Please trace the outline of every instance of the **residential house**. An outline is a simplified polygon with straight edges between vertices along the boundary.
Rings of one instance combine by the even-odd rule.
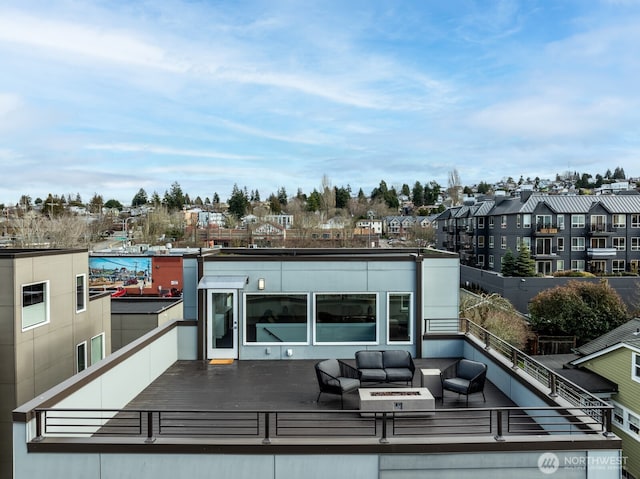
[[[88,288],[88,252],[84,250],[38,249],[0,249],[0,325],[2,329],[0,344],[0,383],[2,390],[0,397],[0,444],[0,477],[12,478],[12,464],[11,451],[12,429],[10,413],[14,408],[37,396],[104,358],[111,351],[110,332],[110,294],[90,296]]]
[[[585,271],[601,274],[619,274],[638,271],[640,264],[640,195],[566,196],[524,193],[519,197],[497,196],[493,198],[448,209],[437,217],[437,248],[459,253],[463,264],[493,271],[501,271],[502,258],[510,249],[516,256],[522,244],[529,248],[534,259],[537,273],[541,275],[551,275],[558,271]]]
[[[622,440],[623,453],[626,459],[624,466],[626,477],[632,479],[640,479],[640,318],[634,318],[621,326],[578,348],[577,352],[581,357],[571,362],[574,366],[594,372],[616,383],[618,387],[617,393],[613,395],[610,401],[613,406],[613,415],[612,420],[613,430]]]

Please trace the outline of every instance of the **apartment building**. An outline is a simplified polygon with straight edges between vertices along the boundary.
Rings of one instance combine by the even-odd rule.
[[[501,271],[502,259],[509,249],[517,256],[522,244],[529,249],[535,262],[537,275],[550,275],[559,271],[583,271],[599,274],[637,273],[640,265],[640,194],[627,194],[590,196],[578,195],[572,196],[523,193],[518,197],[499,196],[476,202],[472,201],[456,207],[450,208],[437,217],[437,248],[459,253],[462,264],[494,271]]]

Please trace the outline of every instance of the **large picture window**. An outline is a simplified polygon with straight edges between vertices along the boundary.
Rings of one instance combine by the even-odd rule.
[[[247,343],[306,343],[308,339],[308,296],[304,294],[245,294],[245,322],[246,326],[245,335]]]
[[[315,294],[315,342],[340,343],[375,343],[377,339],[377,295],[368,293],[347,293],[343,294]]]
[[[412,336],[412,297],[411,293],[390,293],[388,296],[388,342],[411,342]]]
[[[49,281],[44,282],[22,285],[22,329],[26,330],[49,322]]]

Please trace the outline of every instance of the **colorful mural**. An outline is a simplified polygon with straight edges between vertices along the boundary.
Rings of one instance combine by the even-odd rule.
[[[116,289],[121,288],[141,290],[152,287],[152,257],[89,257],[89,269],[90,273],[89,282],[89,286],[93,288]]]

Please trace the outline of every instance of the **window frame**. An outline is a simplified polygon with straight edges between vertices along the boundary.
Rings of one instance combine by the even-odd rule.
[[[631,214],[631,228],[640,228],[640,214]]]
[[[255,291],[251,292],[247,292],[243,294],[243,324],[244,322],[243,343],[244,346],[254,346],[258,345],[263,346],[306,345],[310,344],[311,333],[310,322],[310,312],[311,308],[310,301],[310,294],[307,292],[266,292]],[[247,317],[248,313],[247,299],[253,296],[277,296],[304,297],[306,302],[306,322],[305,320],[306,333],[304,341],[258,341],[256,336],[256,341],[248,341],[248,334],[249,322]],[[296,324],[303,324],[301,323],[293,323]]]
[[[501,248],[502,250],[506,250],[507,248],[507,236],[505,235],[501,235]]]
[[[87,341],[84,341],[76,345],[76,352],[75,361],[76,373],[82,372],[84,370],[89,366],[87,360]],[[83,350],[83,366],[85,367],[80,368],[79,354],[79,350],[82,346]]]
[[[50,323],[51,319],[50,310],[50,283],[49,279],[44,281],[39,281],[27,283],[21,285],[21,331],[24,332]],[[43,300],[36,303],[32,303],[25,306],[25,288],[37,285],[44,285]],[[29,322],[29,324],[25,326],[25,308],[30,308],[29,312],[36,309],[31,307],[44,302],[43,309],[44,319],[36,322]]]
[[[90,357],[91,365],[95,364],[106,357],[106,353],[105,348],[106,350],[105,339],[105,333],[103,332],[90,338]],[[93,355],[94,345],[94,340],[98,340],[96,339],[100,339],[101,351],[101,357],[97,359],[94,359],[94,353]]]
[[[75,290],[75,312],[79,313],[83,312],[87,310],[87,275],[83,273],[76,275]],[[82,279],[81,291],[79,288],[78,280]],[[82,298],[81,305],[80,302],[80,298]]]
[[[631,379],[635,381],[640,383],[640,353],[634,352],[632,352],[631,376]]]
[[[349,291],[345,292],[329,291],[323,291],[321,292],[314,292],[312,298],[312,331],[313,345],[334,345],[338,346],[351,345],[378,345],[380,342],[380,305],[378,292]],[[319,341],[317,327],[318,326],[317,317],[318,312],[317,301],[318,296],[328,296],[330,295],[340,296],[351,295],[371,296],[375,298],[375,307],[374,314],[375,320],[373,324],[375,325],[375,338],[371,341]]]
[[[414,316],[414,307],[413,292],[405,291],[400,291],[398,292],[387,292],[386,299],[387,299],[386,312],[387,319],[386,330],[386,343],[390,345],[401,344],[413,344]],[[401,311],[406,305],[408,316],[408,322],[407,326],[408,330],[408,340],[392,340],[391,335],[391,296],[409,296],[406,301],[402,300]]]
[[[575,259],[577,260],[571,260],[571,271],[584,271],[585,269],[585,260],[579,259]]]
[[[495,244],[494,240],[494,236],[492,235],[490,235],[489,238],[489,242],[488,247],[490,248],[494,248],[494,244]]]
[[[507,228],[507,215],[501,215],[501,228],[503,229]]]
[[[553,225],[553,216],[550,214],[540,214],[536,215],[536,224],[537,228],[551,228]]]
[[[626,214],[620,214],[614,213],[612,216],[612,224],[614,228],[626,228]]]
[[[585,237],[572,237],[571,240],[571,251],[585,251],[586,247]]]
[[[631,241],[630,250],[633,251],[640,251],[640,237],[631,237]],[[634,244],[635,242],[635,246]]]
[[[522,215],[522,227],[525,228],[530,228],[532,225],[532,216],[530,213],[526,213]]]
[[[586,224],[586,215],[584,214],[572,214],[571,217],[571,228],[585,228]]]
[[[625,251],[626,249],[626,237],[613,237],[612,240],[613,247],[618,251]]]
[[[565,245],[564,237],[559,236],[558,238],[557,236],[556,244],[557,250],[558,252],[563,251],[564,251]]]
[[[626,263],[624,259],[613,259],[612,261],[611,272],[614,273],[622,273],[626,271]]]

